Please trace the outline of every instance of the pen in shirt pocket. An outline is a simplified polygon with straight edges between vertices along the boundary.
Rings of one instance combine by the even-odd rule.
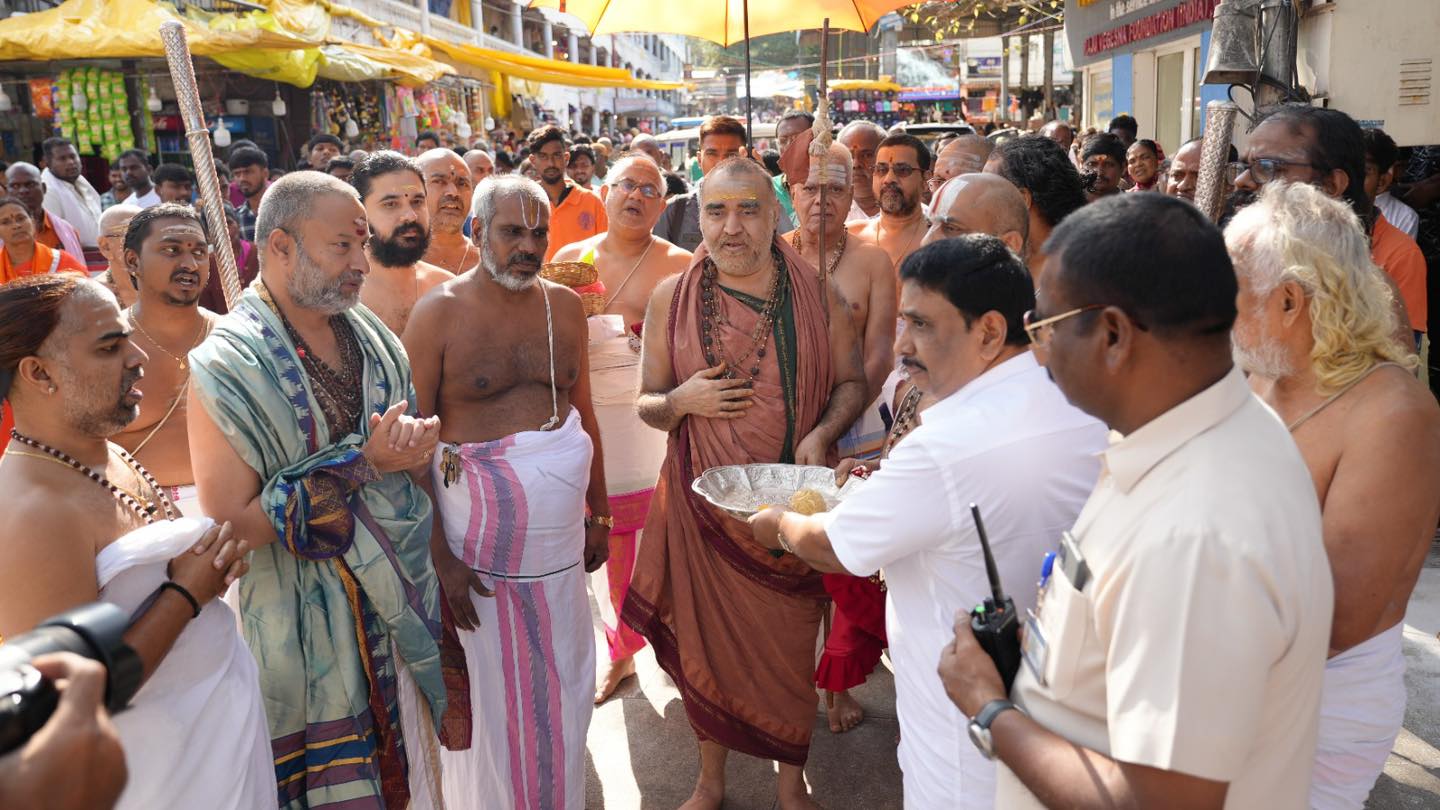
[[[1043,556],[1040,579],[1038,583],[1038,588],[1043,589],[1046,585],[1052,573],[1057,554],[1053,551],[1049,551]]]

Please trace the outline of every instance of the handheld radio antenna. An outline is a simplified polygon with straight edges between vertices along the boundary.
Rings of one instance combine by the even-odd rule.
[[[978,507],[975,503],[970,503],[970,510],[976,527],[995,604],[1000,605],[1004,604],[1005,599],[996,564],[989,545],[988,539]]]

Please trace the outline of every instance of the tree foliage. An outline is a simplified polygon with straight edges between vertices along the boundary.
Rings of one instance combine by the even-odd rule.
[[[979,20],[1003,21],[1018,27],[1044,20],[1063,22],[1063,0],[949,0],[945,2],[926,2],[902,9],[898,12],[910,22],[933,31],[935,40],[967,36],[973,33]]]

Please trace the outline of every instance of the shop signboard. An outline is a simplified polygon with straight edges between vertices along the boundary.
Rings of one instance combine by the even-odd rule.
[[[1000,79],[1002,74],[1002,56],[970,56],[966,58],[967,79]]]
[[[1220,0],[1066,0],[1065,17],[1065,33],[1071,54],[1077,67],[1108,59],[1115,55],[1152,47],[1190,35],[1209,26]]]

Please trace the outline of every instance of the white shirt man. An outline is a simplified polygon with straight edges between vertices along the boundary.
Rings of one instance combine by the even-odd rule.
[[[978,504],[1002,581],[1022,617],[1034,605],[1042,558],[1079,512],[1100,471],[1095,455],[1104,448],[1107,431],[1098,421],[1070,405],[1028,351],[999,364],[924,412],[924,423],[895,448],[878,473],[827,516],[826,530],[835,554],[848,571],[863,576],[883,568],[887,584],[886,626],[895,670],[897,707],[902,729],[899,759],[904,775],[904,801],[909,808],[990,807],[995,768],[968,741],[965,718],[947,697],[936,671],[942,647],[952,638],[956,611],[967,611],[991,593],[969,504]],[[937,497],[915,498],[915,492],[929,492]]]
[[[143,209],[158,205],[162,202],[156,189],[153,186],[145,195],[133,195],[124,202],[138,206]]]
[[[829,513],[807,517],[766,509],[750,520],[759,544],[789,551],[819,571],[866,576],[883,567],[887,583],[886,631],[895,668],[905,805],[913,810],[992,810],[996,768],[968,742],[967,719],[947,697],[937,669],[958,615],[967,613],[992,592],[969,504],[978,504],[1003,585],[1020,612],[1032,607],[1044,555],[1073,522],[1099,474],[1097,455],[1105,445],[1106,430],[1100,422],[1069,404],[1030,351],[1021,318],[1034,302],[1033,283],[1022,261],[994,236],[972,234],[939,241],[914,252],[902,271],[901,313],[906,326],[894,347],[917,390],[939,401],[923,411],[923,423],[894,445],[877,473]]]
[[[78,176],[74,182],[65,181],[46,168],[42,173],[42,181],[47,188],[43,205],[51,214],[65,220],[74,226],[83,246],[93,248],[98,247],[99,229],[99,219],[101,212],[100,195],[83,175]],[[84,260],[83,255],[75,258]]]
[[[1104,474],[1071,532],[1091,574],[1079,591],[1058,564],[1043,593],[1037,628],[1048,644],[1041,673],[1022,665],[1011,696],[1038,724],[1072,741],[1122,761],[1229,783],[1225,808],[1297,808],[1309,789],[1333,590],[1314,489],[1299,453],[1274,414],[1253,395],[1237,367],[1217,383],[1114,443],[1104,454]],[[1006,768],[1001,768],[996,807],[1021,808],[1041,806]],[[1196,620],[1196,614],[1214,609],[1229,617],[1246,616],[1244,632],[1233,632],[1237,623]]]

